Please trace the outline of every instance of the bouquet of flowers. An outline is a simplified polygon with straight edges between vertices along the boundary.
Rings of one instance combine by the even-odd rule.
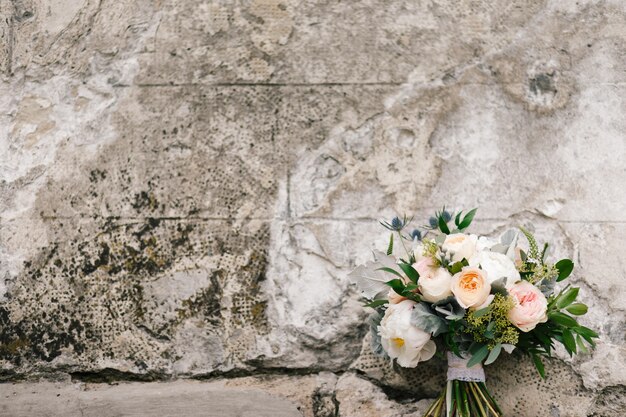
[[[531,358],[541,377],[545,377],[542,355],[550,357],[558,341],[571,356],[579,351],[586,352],[598,336],[594,331],[579,324],[575,317],[587,313],[587,306],[576,301],[580,288],[567,286],[556,292],[555,284],[568,278],[575,266],[570,259],[562,259],[555,263],[547,261],[548,243],[540,247],[528,228],[510,229],[497,239],[465,233],[477,211],[451,213],[444,208],[429,219],[429,224],[407,233],[410,220],[405,217],[381,223],[391,234],[386,253],[374,252],[374,261],[358,267],[349,275],[359,288],[367,306],[376,310],[370,317],[373,352],[396,361],[402,367],[414,367],[438,354],[446,353],[448,361],[447,385],[423,416],[472,417],[503,416],[501,410],[486,386],[483,365],[492,364],[504,350],[509,354],[515,349]],[[399,240],[403,255],[394,257],[394,244]],[[522,247],[519,241],[525,239],[527,244]]]

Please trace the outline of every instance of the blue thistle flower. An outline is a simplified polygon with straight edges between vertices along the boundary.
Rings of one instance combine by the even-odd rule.
[[[416,239],[421,241],[422,237],[421,231],[417,229],[414,229],[411,233],[411,237],[414,241]]]

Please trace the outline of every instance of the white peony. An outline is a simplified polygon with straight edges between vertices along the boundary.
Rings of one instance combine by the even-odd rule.
[[[450,255],[453,262],[458,262],[465,258],[468,260],[475,255],[477,242],[478,239],[476,235],[468,235],[461,233],[447,235],[445,240],[442,246],[442,250]]]
[[[505,287],[509,289],[517,282],[521,280],[520,274],[515,265],[514,261],[507,256],[497,252],[486,251],[480,251],[473,257],[469,261],[470,266],[476,267],[480,266],[481,269],[486,272],[488,280],[490,284],[503,277],[507,278]]]
[[[381,338],[381,343],[384,349],[392,359],[397,359],[397,363],[401,366],[406,367],[414,367],[421,361],[425,361],[429,359],[434,355],[436,348],[435,344],[430,338],[430,334],[416,327],[411,324],[411,316],[415,302],[411,300],[405,300],[397,304],[393,304],[389,305],[378,327],[378,331]]]

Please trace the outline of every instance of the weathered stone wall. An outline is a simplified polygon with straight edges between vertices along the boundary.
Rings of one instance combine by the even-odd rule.
[[[0,342],[1,380],[9,381],[47,379],[65,383],[225,378],[224,386],[255,388],[294,402],[306,416],[389,416],[417,414],[441,386],[443,364],[434,362],[413,370],[395,369],[369,354],[363,311],[345,274],[387,238],[375,220],[404,212],[424,218],[445,203],[464,208],[480,206],[475,231],[494,234],[509,226],[532,221],[541,237],[556,243],[556,253],[577,261],[576,282],[592,312],[581,320],[602,334],[596,352],[572,360],[562,354],[550,363],[548,380],[540,381],[527,360],[500,360],[488,370],[489,380],[510,416],[624,416],[625,400],[626,193],[626,4],[621,1],[474,0],[340,1],[13,0],[0,2]]]

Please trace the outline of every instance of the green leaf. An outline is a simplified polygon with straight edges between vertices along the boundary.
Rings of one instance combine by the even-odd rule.
[[[394,237],[392,232],[390,235],[390,237],[389,242],[386,254],[389,256],[390,255],[393,253],[393,249]]]
[[[562,259],[555,264],[555,267],[558,269],[559,273],[557,280],[557,282],[563,281],[564,279],[568,278],[572,271],[574,267],[574,263],[571,260],[567,259]]]
[[[463,218],[462,222],[457,227],[461,230],[465,229],[470,226],[471,223],[477,211],[477,208],[473,208],[475,209],[470,210]]]
[[[404,290],[405,286],[402,280],[400,279],[392,279],[394,280],[387,281],[385,284],[391,287],[397,294],[401,295]]]
[[[573,335],[568,329],[564,329],[562,333],[563,339],[563,344],[569,352],[570,356],[577,351],[576,346],[576,342]]]
[[[558,296],[556,303],[557,308],[561,309],[568,306],[573,303],[576,298],[577,297],[579,292],[579,288],[570,288],[564,293]]]
[[[400,279],[404,279],[404,277],[397,271],[389,267],[383,267],[375,269],[378,270],[390,273],[400,278]]]
[[[481,362],[486,358],[489,353],[489,350],[487,345],[482,345],[473,355],[470,359],[467,364],[468,369],[469,368]]]
[[[575,319],[568,315],[560,312],[553,312],[548,315],[550,320],[565,327],[571,328],[572,327],[577,327],[578,325],[577,321]]]
[[[381,299],[379,300],[375,300],[371,302],[364,305],[364,307],[370,307],[375,308],[383,305],[388,303],[388,300]]]
[[[578,327],[571,329],[575,332],[582,336],[591,346],[595,346],[594,338],[598,338],[598,334],[592,330],[586,327],[582,326],[578,326]]]
[[[483,308],[474,312],[472,315],[475,317],[481,317],[488,313],[489,311],[489,306],[484,308]]]
[[[589,350],[585,345],[580,335],[578,335],[576,336],[576,340],[579,350],[583,353],[589,353]]]
[[[416,290],[417,288],[418,290],[418,285],[413,283],[406,284],[405,291],[409,291],[411,292]]]
[[[461,271],[464,266],[465,266],[463,262],[464,261],[458,261],[453,264],[448,268],[449,272],[453,275]]]
[[[442,233],[446,234],[450,234],[450,231],[442,215],[441,214],[438,218],[438,226]]]
[[[533,360],[535,366],[538,371],[538,372],[543,379],[545,379],[545,371],[544,366],[539,356],[535,354],[532,354],[531,356]]]
[[[410,264],[404,263],[399,263],[400,268],[402,269],[407,276],[413,283],[417,283],[417,282],[419,278],[419,274]]]
[[[491,351],[490,351],[486,361],[485,361],[484,365],[488,365],[492,363],[497,359],[500,354],[502,349],[502,345],[501,343],[497,343]]]
[[[585,304],[581,303],[574,303],[565,308],[571,314],[578,316],[586,314],[588,310],[588,308]]]
[[[458,228],[460,224],[461,220],[462,211],[459,211],[455,218],[455,224],[457,227]]]
[[[412,325],[429,333],[436,337],[440,334],[448,332],[448,326],[445,320],[432,312],[430,308],[425,304],[420,303],[415,305],[412,312],[410,321]]]

